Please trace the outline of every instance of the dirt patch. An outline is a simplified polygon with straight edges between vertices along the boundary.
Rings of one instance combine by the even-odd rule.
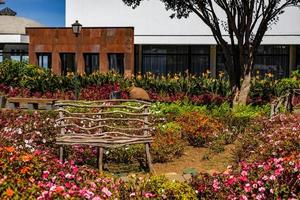
[[[189,146],[186,147],[183,156],[177,159],[172,162],[164,163],[163,164],[159,163],[154,164],[155,173],[158,175],[163,174],[170,173],[183,174],[184,169],[191,168],[195,168],[199,172],[205,172],[209,173],[220,172],[226,170],[227,166],[232,164],[233,160],[232,153],[233,148],[234,150],[234,145],[227,145],[224,152],[217,154],[209,154],[209,148],[196,148]],[[208,154],[208,159],[203,159],[205,156],[206,158]]]

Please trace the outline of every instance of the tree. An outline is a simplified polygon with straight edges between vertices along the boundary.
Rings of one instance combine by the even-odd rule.
[[[254,61],[254,56],[267,30],[278,21],[279,17],[288,7],[299,6],[300,0],[159,0],[164,3],[166,9],[174,11],[171,17],[183,18],[181,17],[188,17],[190,13],[194,13],[210,28],[217,43],[222,49],[225,60],[225,68],[229,76],[230,83],[234,97],[233,104],[245,104],[250,91],[252,74]],[[127,5],[136,8],[144,0],[122,0]],[[225,15],[227,19],[221,20],[224,15]],[[229,36],[224,36],[224,32],[228,34]]]

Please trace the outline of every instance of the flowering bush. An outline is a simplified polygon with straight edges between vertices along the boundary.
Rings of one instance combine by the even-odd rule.
[[[248,129],[246,134],[241,135],[237,143],[235,154],[237,160],[256,160],[263,160],[270,157],[283,156],[290,156],[294,152],[298,152],[300,144],[300,115],[285,115],[281,114],[273,117],[270,119],[264,119],[260,118]]]
[[[214,138],[220,133],[222,129],[222,125],[215,120],[210,117],[205,115],[198,112],[189,112],[191,113],[186,113],[181,116],[177,118],[177,122],[179,123],[182,128],[183,133],[183,137],[186,138],[191,145],[199,147],[204,145],[211,141]]]
[[[233,170],[230,168],[222,174],[215,174],[213,175],[203,174],[198,177],[194,178],[191,184],[198,192],[198,199],[242,199],[240,200],[254,199],[260,200],[265,199],[298,199],[300,194],[300,161],[299,163],[300,155],[293,155],[289,157],[271,158],[263,162],[251,163],[241,162],[239,170]]]
[[[193,76],[189,74],[180,74],[168,75],[167,77],[161,76],[156,76],[151,73],[147,73],[143,76],[139,74],[130,78],[123,77],[123,76],[112,72],[106,73],[94,73],[90,75],[80,74],[79,75],[71,74],[64,76],[52,74],[50,70],[20,62],[6,61],[0,64],[0,92],[12,96],[57,98],[62,99],[75,99],[75,93],[80,92],[81,99],[90,100],[107,98],[112,89],[117,84],[124,97],[127,97],[127,89],[134,85],[145,89],[149,94],[152,100],[159,101],[170,102],[181,101],[186,99],[195,104],[200,105],[208,105],[212,104],[219,105],[224,102],[232,100],[232,96],[229,82],[223,75],[216,78],[211,77],[211,73],[209,71],[198,76]],[[252,85],[248,102],[257,105],[261,105],[269,102],[275,97],[281,95],[289,89],[298,88],[300,84],[299,77],[295,76],[286,79],[276,80],[267,74],[264,78],[254,77],[252,81]]]
[[[163,177],[151,177],[146,179],[142,178],[134,177],[125,182],[120,179],[105,177],[94,170],[85,166],[78,166],[72,161],[61,163],[48,151],[44,151],[36,150],[32,152],[28,152],[11,146],[0,147],[0,199],[36,199],[40,200],[57,199],[90,199],[94,200],[103,199],[158,199],[196,199],[196,193],[190,186],[184,183],[169,181]]]

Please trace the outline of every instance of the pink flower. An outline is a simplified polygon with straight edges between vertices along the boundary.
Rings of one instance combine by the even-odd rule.
[[[136,193],[134,192],[130,194],[130,197],[132,197],[136,196]]]
[[[263,185],[263,182],[261,181],[257,181],[258,185],[261,186]]]
[[[92,199],[93,200],[100,200],[102,199],[98,196],[97,196]]]
[[[270,178],[270,180],[274,181],[275,179],[276,181],[276,177],[273,175],[271,175]]]
[[[241,181],[246,182],[248,181],[248,178],[245,176],[243,176],[239,178]]]
[[[284,171],[284,169],[282,168],[278,168],[280,169],[276,169],[274,174],[276,175],[274,176],[280,176],[282,171]]]
[[[242,171],[241,174],[243,176],[247,176],[248,174],[248,172],[246,171]]]
[[[50,173],[49,171],[43,171],[42,177],[43,179],[47,179]]]
[[[257,190],[259,190],[259,192],[264,193],[265,192],[265,188],[263,187],[261,187]]]
[[[245,192],[249,193],[249,191],[250,193],[252,189],[249,183],[247,183],[244,187]]]
[[[237,179],[232,176],[230,176],[226,183],[226,186],[230,186],[234,183],[235,183],[236,180]]]
[[[143,195],[147,198],[151,198],[156,196],[155,195],[151,193],[146,193]]]
[[[105,187],[104,188],[103,187],[101,191],[107,196],[109,197],[113,194],[107,189],[109,188]]]
[[[213,187],[214,191],[218,191],[220,188],[219,183],[217,179],[214,179],[213,183]]]
[[[248,200],[247,196],[243,195],[240,197],[240,200]]]
[[[73,168],[72,166],[73,174],[76,174],[78,171],[78,167],[74,166]]]
[[[65,178],[69,179],[73,179],[75,176],[68,173],[68,174],[65,175]]]
[[[265,175],[261,178],[265,181],[266,181],[270,178],[269,177]]]

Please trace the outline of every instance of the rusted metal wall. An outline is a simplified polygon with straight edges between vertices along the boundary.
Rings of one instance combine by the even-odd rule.
[[[108,72],[109,70],[108,53],[124,53],[124,70],[125,76],[131,76],[134,72],[134,27],[97,27],[93,28],[83,28],[81,33],[77,38],[73,33],[71,28],[27,28],[26,31],[30,38],[29,47],[29,63],[37,65],[38,63],[36,53],[52,53],[52,71],[56,74],[61,74],[61,63],[59,53],[76,53],[77,72],[81,74],[85,71],[84,66],[85,68],[83,53],[99,53],[100,64],[99,69],[102,72]]]

